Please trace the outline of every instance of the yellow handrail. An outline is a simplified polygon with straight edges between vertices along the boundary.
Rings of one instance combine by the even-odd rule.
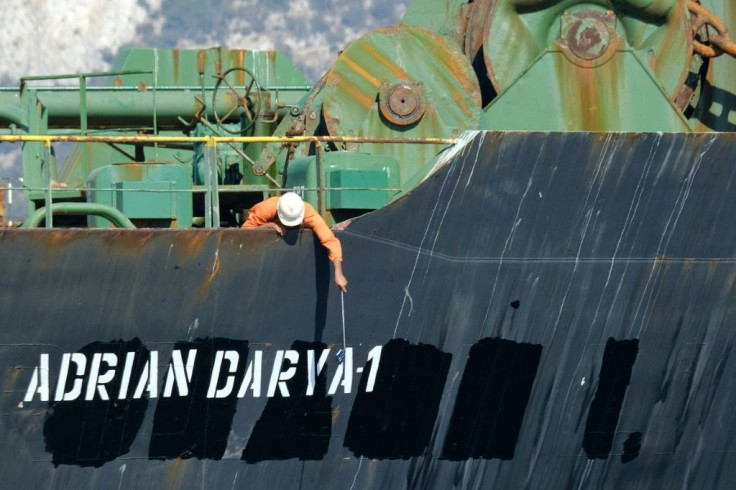
[[[452,145],[456,144],[456,139],[438,138],[381,138],[359,137],[311,136],[278,137],[274,136],[224,137],[218,136],[201,136],[197,137],[179,136],[148,136],[144,135],[130,136],[68,135],[0,135],[0,142],[42,142],[48,144],[55,142],[130,143],[202,143],[212,145],[222,143],[293,143],[316,142],[351,143],[376,143],[433,144]]]

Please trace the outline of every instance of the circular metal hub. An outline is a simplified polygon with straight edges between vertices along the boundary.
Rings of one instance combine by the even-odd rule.
[[[608,29],[606,25],[598,19],[591,17],[577,19],[570,27],[566,37],[568,47],[572,53],[584,60],[593,60],[599,58],[606,50],[610,42]]]
[[[406,126],[415,123],[421,118],[424,113],[424,105],[421,91],[422,83],[406,81],[401,81],[391,84],[385,81],[382,85],[379,94],[380,112],[389,121],[397,125]]]

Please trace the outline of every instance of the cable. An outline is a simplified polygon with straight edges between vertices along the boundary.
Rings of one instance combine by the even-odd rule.
[[[344,296],[344,292],[341,291],[341,302],[342,324],[343,348],[336,353],[336,357],[339,363],[342,363],[344,360],[346,349],[346,340],[345,317]]]

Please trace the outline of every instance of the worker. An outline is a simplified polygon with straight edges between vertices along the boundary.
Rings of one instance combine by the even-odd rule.
[[[347,292],[347,281],[342,270],[342,250],[340,242],[322,218],[310,204],[303,201],[300,196],[293,192],[288,192],[279,197],[271,197],[255,205],[250,209],[248,217],[241,227],[246,229],[259,228],[270,228],[275,230],[279,236],[283,236],[286,229],[302,226],[310,228],[319,239],[328,252],[328,256],[334,267],[334,280],[336,287],[343,292]]]

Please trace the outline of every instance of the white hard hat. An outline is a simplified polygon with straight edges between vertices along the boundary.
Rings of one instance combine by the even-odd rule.
[[[277,212],[280,222],[287,227],[292,227],[300,225],[303,221],[305,209],[304,207],[304,203],[300,196],[293,192],[287,192],[279,198],[277,206]]]

